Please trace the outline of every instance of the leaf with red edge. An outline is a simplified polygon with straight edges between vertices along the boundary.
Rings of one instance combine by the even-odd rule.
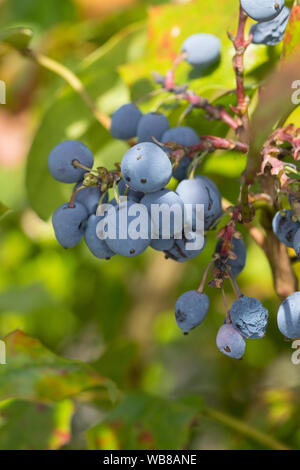
[[[109,394],[112,389],[112,383],[107,379],[98,374],[90,367],[86,364],[78,361],[70,360],[64,358],[56,355],[49,350],[37,339],[33,338],[19,330],[12,333],[4,339],[6,347],[6,365],[0,367],[0,400],[12,398],[41,402],[47,402],[58,401],[75,396],[86,390],[100,387],[106,389]]]

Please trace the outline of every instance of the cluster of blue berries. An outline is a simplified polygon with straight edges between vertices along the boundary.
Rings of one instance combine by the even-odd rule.
[[[226,318],[223,324],[218,331],[216,341],[218,349],[224,354],[235,359],[241,359],[245,351],[247,339],[256,339],[265,337],[268,318],[269,314],[258,299],[245,296],[240,292],[234,278],[241,273],[245,266],[246,260],[246,246],[242,239],[237,238],[233,238],[231,244],[231,250],[229,250],[225,256],[222,252],[223,242],[220,240],[217,244],[214,259],[215,268],[213,273],[215,277],[226,278],[230,278],[235,288],[238,298],[232,305],[229,311],[226,312]],[[175,315],[178,326],[182,329],[183,333],[187,334],[203,322],[209,310],[209,299],[203,292],[203,282],[198,290],[189,291],[182,295],[177,301],[175,308]]]
[[[253,36],[252,42],[255,44],[261,44],[273,46],[277,44],[283,40],[285,32],[289,19],[290,13],[290,9],[283,4],[285,4],[284,0],[241,0],[242,7],[246,14],[256,21],[259,22],[251,27],[251,33]]]
[[[56,146],[49,155],[49,170],[53,177],[60,182],[75,184],[70,201],[57,209],[53,216],[53,226],[57,240],[65,248],[74,247],[84,238],[89,250],[99,259],[109,259],[116,255],[135,258],[149,247],[165,253],[165,257],[181,263],[196,257],[205,249],[207,231],[214,229],[223,214],[220,192],[214,182],[202,175],[195,175],[194,155],[196,147],[200,148],[204,138],[198,135],[193,128],[186,126],[170,127],[168,120],[162,113],[152,112],[145,114],[132,102],[120,107],[112,116],[110,132],[114,138],[128,141],[131,147],[125,154],[117,170],[109,171],[102,168],[93,169],[94,161],[92,153],[83,143],[76,141],[66,141]],[[227,317],[218,332],[216,341],[218,349],[227,356],[237,359],[243,358],[247,340],[265,337],[269,313],[258,299],[242,295],[235,279],[244,269],[246,262],[246,245],[237,232],[233,223],[234,229],[228,239],[224,236],[217,243],[213,260],[213,281],[209,284],[223,290]],[[253,43],[273,45],[282,40],[290,12],[284,5],[284,0],[241,0],[242,9],[257,22],[252,28]],[[189,291],[180,296],[175,305],[175,318],[180,329],[187,334],[203,322],[209,311],[209,297],[202,291],[209,271],[209,266],[198,290]],[[185,60],[194,67],[206,68],[216,63],[221,58],[221,44],[218,38],[209,34],[194,34],[182,44],[180,60]],[[296,292],[282,303],[278,312],[278,328],[288,338],[300,337],[300,292]],[[273,222],[273,230],[279,240],[296,251],[300,256],[300,223],[293,218],[292,211],[286,211],[276,213]],[[169,237],[165,236],[161,215],[153,221],[151,211],[153,206],[172,208],[177,205],[182,211],[181,224],[171,212]],[[201,230],[203,241],[201,248],[191,249],[190,244],[199,234],[197,206],[204,206],[204,225]],[[230,279],[237,299],[228,310],[223,285],[225,279]],[[129,229],[130,225],[136,221],[137,213],[143,214],[147,223],[139,225],[139,237],[133,236]],[[175,192],[167,187],[173,176],[179,183]],[[107,225],[114,228],[112,236],[105,232],[104,217]],[[108,192],[113,188],[114,198],[110,200]],[[184,211],[187,204],[193,209],[188,212]],[[108,201],[110,205],[105,213],[104,208]],[[179,148],[180,157],[174,155]]]
[[[112,235],[100,236],[99,222],[104,218],[103,208],[109,198],[107,181],[97,174],[97,170],[92,170],[94,161],[92,153],[85,145],[77,141],[65,141],[54,148],[49,156],[49,169],[53,177],[60,182],[75,183],[71,201],[58,208],[53,216],[53,225],[58,242],[65,248],[75,247],[84,236],[87,245],[96,257],[108,259],[117,254],[128,257],[133,257],[143,253],[149,245],[156,250],[165,252],[167,258],[183,262],[195,257],[204,250],[205,240],[201,248],[188,250],[187,245],[195,237],[197,226],[197,204],[204,205],[204,229],[209,230],[217,219],[222,215],[221,196],[216,185],[209,179],[200,175],[192,179],[184,179],[179,183],[176,192],[166,188],[172,176],[172,166],[169,156],[160,146],[150,142],[139,143],[126,152],[121,163],[121,171],[114,174],[113,184],[116,185],[117,196],[111,201],[105,216],[106,224],[101,227],[110,226],[116,229],[111,231]],[[129,231],[130,224],[136,219],[136,213],[131,210],[133,204],[140,214],[147,213],[148,223],[148,231],[136,239]],[[152,205],[170,208],[170,234],[168,238],[162,233],[163,225],[162,218],[150,219]],[[180,224],[171,210],[176,205],[180,210]],[[189,216],[183,220],[185,204],[190,204],[191,210]],[[190,227],[187,237],[186,226]],[[144,227],[138,227],[141,232]]]

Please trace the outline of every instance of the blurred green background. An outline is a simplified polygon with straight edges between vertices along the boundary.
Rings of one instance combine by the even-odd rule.
[[[216,232],[209,234],[206,251],[198,258],[181,266],[150,250],[136,259],[114,258],[109,262],[96,260],[83,244],[72,250],[63,250],[55,240],[50,220],[51,213],[70,196],[70,188],[53,181],[47,171],[47,157],[51,148],[65,138],[77,138],[88,144],[95,153],[97,163],[112,167],[114,162],[121,160],[127,144],[114,141],[99,124],[81,100],[61,78],[31,62],[5,43],[0,41],[0,79],[7,83],[7,105],[0,105],[0,201],[10,209],[0,223],[0,338],[7,337],[7,365],[0,365],[0,449],[264,449],[285,447],[300,448],[300,366],[293,365],[291,344],[284,341],[276,327],[276,313],[279,302],[273,290],[271,273],[264,254],[247,235],[248,255],[246,268],[238,282],[245,294],[258,297],[271,312],[266,339],[248,341],[245,357],[241,362],[221,356],[215,345],[216,333],[224,318],[223,299],[218,291],[207,288],[212,304],[204,324],[185,338],[178,329],[174,317],[174,303],[181,293],[198,287],[202,274],[214,251]],[[165,73],[184,39],[193,32],[203,31],[218,34],[224,44],[221,65],[209,75],[201,76],[184,64],[178,73],[177,82],[184,83],[189,80],[193,89],[220,103],[234,103],[234,76],[231,69],[232,47],[226,36],[226,30],[236,28],[238,1],[210,2],[204,7],[202,1],[54,0],[43,2],[36,0],[0,0],[0,30],[18,26],[27,27],[34,31],[31,47],[65,65],[78,74],[98,108],[108,114],[130,99],[138,99],[155,88],[151,75],[152,70]],[[226,199],[235,203],[239,193],[239,176],[245,165],[245,156],[224,152],[210,155],[201,170],[215,181]],[[281,47],[272,48],[251,46],[247,54],[247,87],[255,102],[255,88],[280,59]],[[227,135],[223,124],[205,121],[202,111],[197,110],[184,121],[202,134]],[[160,105],[174,126],[185,106],[167,102]],[[156,109],[160,97],[141,104],[144,111]],[[233,301],[232,291],[228,286],[228,300]],[[300,121],[297,111],[290,120]],[[294,267],[300,273],[299,262]]]

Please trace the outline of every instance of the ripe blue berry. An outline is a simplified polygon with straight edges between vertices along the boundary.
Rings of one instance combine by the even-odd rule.
[[[221,43],[219,39],[215,36],[211,34],[199,33],[201,34],[195,34],[187,38],[183,44],[181,50],[182,53],[187,53],[186,61],[193,66],[197,66],[206,67],[210,65],[219,60],[221,51]]]
[[[52,221],[56,237],[58,242],[65,248],[71,248],[75,246],[80,242],[83,235],[84,230],[85,226],[85,222],[88,217],[87,209],[80,203],[76,203],[74,207],[70,208],[68,202],[58,208],[53,215]]]
[[[103,217],[101,216],[91,215],[88,220],[87,223],[84,236],[86,244],[90,250],[97,258],[104,259],[109,259],[116,254],[111,251],[104,240],[100,240],[97,236],[96,231],[97,225]]]
[[[186,224],[190,226],[195,230],[196,226],[196,204],[204,205],[204,214],[205,230],[209,230],[215,220],[219,218],[222,214],[221,196],[217,187],[211,180],[203,176],[196,176],[195,178],[181,181],[176,190],[177,193],[185,204],[192,204],[193,206],[192,214],[185,221]]]
[[[190,127],[186,126],[181,126],[169,129],[163,134],[162,141],[164,143],[170,142],[174,142],[180,145],[185,146],[191,146],[196,145],[200,143],[200,138],[194,129]]]
[[[169,220],[170,228],[169,232],[171,238],[178,236],[183,233],[184,213],[184,206],[179,196],[173,191],[166,189],[162,189],[154,193],[145,194],[140,203],[145,205],[151,217],[151,224],[152,230],[150,235],[154,238],[165,238],[168,232],[166,225]],[[157,218],[155,215],[161,208],[161,212],[157,213]],[[165,217],[164,214],[164,208],[166,208]],[[165,234],[162,232],[165,226]],[[168,217],[169,213],[171,217]],[[156,206],[156,209],[153,207]]]
[[[156,240],[151,240],[150,246],[155,250],[158,251],[168,251],[172,249],[174,245],[175,242],[174,239],[154,239]]]
[[[85,206],[89,214],[90,215],[96,213],[97,209],[102,193],[99,186],[95,186],[91,187],[86,187],[78,191],[76,195],[74,200]],[[108,194],[106,194],[103,199],[103,203],[107,203],[108,199]],[[83,184],[80,182],[75,186],[74,190],[78,189]]]
[[[206,240],[207,239],[203,238],[203,244],[202,248],[196,249],[187,249],[187,245],[195,240],[195,234],[190,233],[188,237],[189,239],[184,238],[175,240],[172,248],[168,250],[165,250],[166,258],[171,259],[175,261],[180,263],[188,261],[200,255],[205,248],[206,244]]]
[[[241,359],[244,354],[246,346],[246,342],[240,333],[236,330],[234,328],[231,324],[223,324],[219,330],[217,335],[216,342],[218,349],[225,355],[237,359]]]
[[[281,332],[286,338],[293,339],[300,338],[300,292],[298,291],[289,296],[280,306],[278,311],[277,318],[278,327]]]
[[[232,241],[233,247],[233,253],[238,257],[235,259],[230,259],[227,257],[223,258],[222,256],[220,260],[216,260],[215,265],[220,269],[222,269],[222,262],[226,261],[226,264],[230,266],[231,270],[230,271],[233,277],[237,277],[243,270],[245,266],[247,253],[246,252],[246,246],[243,240],[235,238],[234,237]],[[219,240],[216,247],[216,253],[220,253],[222,246],[222,240]]]
[[[159,113],[148,113],[143,116],[140,120],[138,126],[137,132],[138,142],[141,143],[145,142],[149,142],[153,143],[153,137],[160,141],[165,131],[169,129],[169,123],[167,118],[163,114]]]
[[[129,200],[121,202],[118,206],[110,208],[105,218],[107,226],[112,228],[112,235],[108,234],[105,240],[107,245],[114,253],[127,257],[134,257],[144,252],[150,244],[150,217],[144,206]],[[132,227],[131,223],[135,221],[141,214],[142,222],[136,229],[140,238],[133,238],[131,231]],[[132,206],[137,206],[138,212],[137,214],[131,216],[131,210]]]
[[[162,139],[162,143],[174,142],[180,145],[185,146],[189,146],[198,145],[200,142],[200,138],[193,128],[186,126],[180,126],[168,130],[163,134]],[[188,156],[183,157],[178,166],[173,172],[173,176],[180,181],[187,177],[187,173],[191,160]]]
[[[48,159],[48,165],[51,175],[58,181],[66,183],[74,183],[79,181],[87,171],[87,170],[74,166],[73,161],[77,161],[88,168],[92,168],[94,161],[93,155],[86,145],[85,145],[79,141],[69,140],[61,143],[54,148],[51,152]]]
[[[241,0],[241,5],[246,14],[256,21],[267,21],[271,20],[277,16],[280,12],[284,5],[285,1],[283,0]]]
[[[293,247],[296,253],[297,257],[299,257],[300,255],[300,228],[299,228],[296,233],[294,237],[293,243]]]
[[[209,299],[206,294],[197,292],[196,290],[192,290],[187,292],[180,296],[176,303],[175,308],[175,316],[177,324],[180,327],[184,334],[186,334],[191,330],[195,328],[201,324],[205,318],[208,312],[209,308]]]
[[[130,189],[127,190],[126,184],[124,180],[122,179],[121,179],[118,184],[118,191],[120,196],[122,196],[126,195],[129,200],[134,200],[132,201],[138,202],[141,200],[144,195],[144,193],[142,192],[140,192]]]
[[[133,104],[129,103],[122,106],[117,110],[115,112],[112,117],[110,131],[113,137],[117,139],[126,140],[137,136],[137,130],[139,122],[143,116],[140,110]]]
[[[245,337],[250,339],[261,338],[265,335],[267,325],[268,317],[268,311],[266,310],[258,299],[245,296],[243,296],[236,300],[233,304],[230,310],[230,315],[234,328],[238,331]]]
[[[293,248],[294,237],[296,233],[300,227],[299,223],[292,220],[292,210],[285,210],[281,212],[278,211],[273,219],[272,223],[273,231],[277,238],[284,244],[288,247]]]
[[[168,184],[172,175],[172,165],[166,153],[157,145],[153,143],[146,142],[136,145],[127,151],[121,162],[121,169],[124,180],[128,186],[136,191],[148,193],[158,191]]]
[[[253,38],[252,42],[255,44],[262,44],[266,45],[273,46],[277,44],[283,40],[285,32],[289,19],[290,13],[290,9],[284,6],[280,13],[273,19],[269,21],[260,22],[252,26],[251,31]]]

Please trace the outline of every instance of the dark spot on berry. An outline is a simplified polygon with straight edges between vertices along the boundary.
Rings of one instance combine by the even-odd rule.
[[[135,253],[135,250],[133,249],[131,249],[130,252],[131,255]]]
[[[231,351],[230,347],[228,346],[227,346],[224,348],[226,352],[230,353]]]
[[[180,310],[181,309],[179,309],[175,311],[175,314],[176,320],[180,323],[184,322],[186,320],[187,316],[185,312]]]
[[[147,183],[147,179],[145,178],[143,178],[140,180],[142,184],[146,184]]]
[[[126,179],[126,181],[130,182],[131,180],[131,178],[127,176],[125,179]]]
[[[288,232],[287,231],[286,237],[287,241],[292,242],[293,242],[294,236],[294,231],[292,230]]]
[[[138,160],[142,159],[142,155],[138,155],[136,159]]]

